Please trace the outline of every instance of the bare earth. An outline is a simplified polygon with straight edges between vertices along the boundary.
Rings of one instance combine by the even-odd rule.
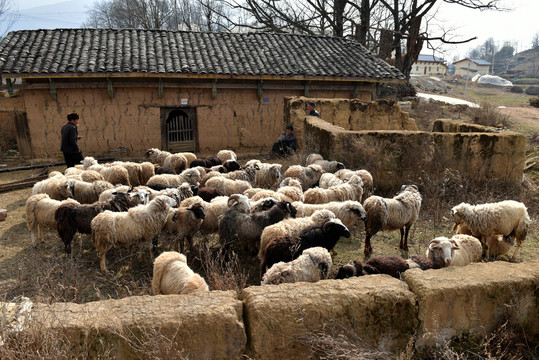
[[[508,116],[522,125],[530,128],[534,128],[539,132],[539,108],[529,107],[508,107],[506,108],[500,108],[499,111],[503,114]]]

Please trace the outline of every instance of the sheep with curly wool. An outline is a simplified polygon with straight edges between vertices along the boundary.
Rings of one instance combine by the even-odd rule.
[[[235,152],[231,150],[220,150],[216,155],[216,157],[222,162],[220,163],[224,163],[229,160],[237,161],[237,156]]]
[[[199,188],[197,195],[203,199],[204,201],[209,202],[213,199],[220,196],[225,196],[225,194],[221,192],[221,191],[217,189],[212,187],[208,187],[204,186]]]
[[[114,189],[114,185],[108,182],[103,180],[99,180],[92,183],[84,182],[85,181],[74,180],[71,189],[74,199],[83,204],[90,204],[95,202],[99,200],[100,194],[106,190]]]
[[[480,241],[476,238],[472,236],[461,234],[456,234],[450,240],[446,237],[439,237],[431,240],[425,254],[432,262],[435,269],[451,266],[464,266],[474,262],[480,262],[482,255],[482,246]]]
[[[345,168],[344,164],[340,162],[334,161],[325,160],[320,154],[311,154],[307,157],[306,162],[306,166],[314,164],[320,165],[324,171],[324,172],[329,173],[334,173]]]
[[[73,238],[76,233],[85,234],[91,234],[91,221],[99,214],[106,210],[115,212],[126,211],[131,207],[130,204],[129,193],[115,193],[113,197],[106,201],[102,202],[98,202],[91,204],[81,204],[74,202],[66,202],[60,205],[55,211],[54,218],[57,224],[58,233],[64,244],[64,249],[67,255],[71,254],[71,245]]]
[[[319,181],[319,187],[323,189],[327,189],[334,186],[340,185],[344,183],[344,181],[337,177],[335,174],[331,173],[323,173]]]
[[[242,180],[233,180],[225,178],[221,176],[217,176],[208,180],[205,185],[207,187],[212,187],[216,189],[222,193],[226,195],[238,194],[242,194],[247,189],[251,188],[251,184],[249,182]]]
[[[98,163],[98,161],[92,157],[85,157],[83,161],[83,168],[86,170],[92,170],[96,171],[102,175],[105,181],[107,181],[114,185],[121,184],[131,186],[129,178],[129,174],[128,170],[121,166],[114,165],[110,165],[106,166]]]
[[[219,238],[223,249],[228,250],[233,244],[240,251],[249,251],[254,254],[257,252],[260,241],[260,237],[264,229],[269,226],[289,217],[295,218],[296,214],[296,209],[288,202],[279,202],[268,210],[257,213],[246,213],[234,209],[230,209],[225,212],[219,221]]]
[[[384,198],[377,196],[372,196],[366,199],[363,205],[367,215],[367,220],[365,226],[366,237],[365,241],[364,250],[365,256],[368,257],[372,254],[372,249],[370,240],[375,234],[381,230],[391,231],[400,230],[400,239],[399,248],[404,252],[408,252],[408,245],[407,245],[409,230],[418,218],[422,199],[416,185],[403,185],[398,195],[392,198]]]
[[[531,220],[523,203],[511,200],[500,201],[502,202],[473,205],[466,203],[462,203],[452,208],[451,213],[455,223],[454,229],[458,224],[465,224],[474,236],[480,240],[484,247],[485,255],[490,257],[487,241],[488,236],[501,235],[516,238],[516,248],[512,256],[513,261],[517,257],[520,251],[522,243],[525,240]]]
[[[344,201],[348,200],[357,201],[361,201],[363,193],[363,183],[360,177],[354,175],[348,182],[325,189],[318,187],[309,189],[304,193],[305,203],[316,204],[322,204],[334,201]]]
[[[186,256],[177,252],[169,251],[161,254],[155,259],[151,284],[153,295],[186,294],[209,291],[208,285],[203,278],[188,267]]]
[[[250,166],[245,166],[243,170],[237,170],[222,174],[222,177],[232,180],[243,180],[248,182],[251,186],[255,184],[256,180],[257,172],[259,169],[258,165],[248,165]]]
[[[504,255],[508,253],[514,245],[514,241],[512,237],[513,236],[497,235],[486,236],[486,247],[488,248],[489,258],[497,258]],[[453,229],[456,234],[460,234],[473,235],[469,228],[463,223],[460,223],[457,227]],[[485,246],[483,246],[483,250],[485,253]]]
[[[314,225],[302,230],[297,237],[284,236],[271,240],[267,245],[265,251],[265,256],[261,263],[260,270],[261,278],[266,270],[278,262],[286,262],[291,261],[301,255],[305,249],[316,247],[323,247],[329,251],[333,250],[338,241],[342,237],[349,238],[351,234],[347,227],[338,219],[332,219],[321,225]]]
[[[276,191],[270,190],[263,190],[256,193],[251,197],[252,200],[257,201],[263,198],[269,197],[273,197],[281,201],[295,202],[298,201],[304,201],[304,196],[301,184],[299,180],[295,179],[291,179],[286,186],[279,187]]]
[[[260,242],[260,249],[258,256],[261,261],[265,258],[265,249],[268,243],[273,239],[283,236],[297,237],[302,230],[313,225],[320,225],[332,219],[335,219],[335,214],[329,210],[325,209],[316,211],[309,217],[289,219],[285,219],[273,225],[271,225],[265,228],[261,235]]]
[[[307,217],[312,215],[316,210],[327,209],[334,213],[336,217],[342,221],[345,226],[350,227],[358,223],[358,220],[365,222],[367,218],[367,215],[365,210],[359,201],[348,200],[341,202],[331,202],[323,204],[307,204],[299,202],[294,202],[293,204],[296,208],[298,212],[298,217]]]
[[[373,194],[374,190],[374,183],[372,175],[366,170],[362,169],[358,170],[343,169],[336,172],[335,176],[345,182],[348,182],[352,176],[357,175],[362,179],[364,192],[362,200],[363,203],[365,199]]]
[[[174,237],[174,242],[173,247],[175,251],[178,251],[178,243],[181,252],[183,253],[187,243],[188,250],[192,249],[192,237],[198,232],[205,217],[204,204],[196,203],[189,207],[185,207],[171,208],[167,217],[165,228],[166,233]]]
[[[26,219],[28,227],[31,232],[32,246],[36,246],[36,239],[42,242],[44,241],[43,230],[45,228],[56,230],[57,226],[57,223],[55,219],[55,212],[62,204],[71,203],[79,203],[73,199],[69,199],[61,201],[50,198],[48,194],[42,193],[40,194],[36,194],[31,196],[27,199],[25,208],[26,212]]]
[[[101,174],[94,170],[86,170],[80,169],[73,167],[69,167],[64,171],[64,175],[67,177],[78,179],[82,181],[88,182],[92,182],[100,180],[104,180],[104,178]],[[51,177],[50,175],[49,173],[49,177]]]
[[[69,179],[64,176],[55,176],[38,182],[33,186],[32,191],[32,195],[43,193],[49,195],[50,198],[56,200],[64,200],[69,198],[73,198],[72,187],[75,180],[73,179]]]
[[[306,249],[298,258],[290,262],[279,262],[273,265],[263,276],[261,283],[263,285],[275,285],[284,283],[307,282],[316,282],[326,278],[332,266],[332,260],[328,251],[325,248],[317,247]]]
[[[167,174],[155,175],[150,178],[146,184],[149,187],[156,190],[161,190],[167,188],[180,186],[182,183],[186,182],[192,185],[198,185],[201,180],[200,172],[196,169],[187,169],[177,175]]]
[[[304,167],[300,165],[293,165],[288,168],[285,172],[283,176],[285,178],[290,177],[294,177],[299,179],[302,185],[303,190],[308,189],[317,185],[321,176],[324,172],[321,166],[315,164]]]
[[[105,254],[112,247],[125,246],[138,244],[140,247],[145,243],[149,243],[150,256],[153,263],[153,249],[150,241],[160,234],[166,222],[169,210],[174,204],[174,200],[166,196],[159,196],[151,201],[146,205],[140,205],[130,209],[126,212],[114,213],[116,212],[106,211],[96,216],[91,223],[92,236],[94,245],[98,253],[100,260],[100,267],[103,272],[107,272]],[[139,252],[139,260],[141,257],[141,252]]]
[[[149,159],[151,162],[156,163],[161,166],[168,167],[172,169],[177,174],[179,174],[187,168],[187,158],[183,154],[179,153],[172,154],[172,153],[155,148],[151,148],[145,153],[145,157]]]
[[[281,171],[282,165],[280,164],[264,163],[258,160],[254,159],[247,162],[245,166],[253,165],[257,165],[259,169],[257,172],[256,177],[255,186],[266,189],[277,189],[278,185],[281,178]]]
[[[187,162],[187,167],[190,167],[190,165],[192,162],[192,161],[196,159],[196,154],[195,154],[191,152],[181,152],[177,154],[179,154],[183,155],[186,158]]]
[[[190,197],[194,196],[193,187],[195,186],[185,182],[177,187],[173,188],[168,188],[158,191],[154,192],[149,195],[149,200],[152,200],[158,196],[163,195],[167,196],[175,200],[175,206],[179,206],[182,201]]]

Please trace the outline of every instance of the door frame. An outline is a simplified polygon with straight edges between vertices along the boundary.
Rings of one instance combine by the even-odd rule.
[[[191,119],[193,126],[194,147],[193,152],[199,152],[198,129],[198,123],[196,113],[196,107],[184,106],[176,106],[174,107],[161,107],[161,146],[163,150],[169,151],[169,146],[167,128],[167,120],[171,112],[178,110],[185,112]]]

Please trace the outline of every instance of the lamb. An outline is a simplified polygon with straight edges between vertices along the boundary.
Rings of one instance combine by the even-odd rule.
[[[318,183],[321,176],[324,172],[320,165],[313,164],[306,167],[299,165],[294,165],[289,167],[284,173],[284,177],[295,177],[299,179],[302,185],[303,191],[314,186]]]
[[[129,174],[128,170],[121,166],[114,166],[110,165],[106,166],[98,164],[97,160],[92,157],[85,157],[83,161],[83,168],[86,170],[95,170],[103,176],[104,180],[116,185],[117,184],[121,184],[131,186],[129,179]]]
[[[180,207],[176,209],[171,208],[167,217],[165,228],[167,233],[174,236],[174,250],[178,252],[178,242],[182,253],[184,252],[185,240],[190,250],[192,247],[192,238],[198,231],[205,217],[204,206],[198,202],[189,207]]]
[[[77,200],[70,199],[62,201],[51,199],[45,192],[40,194],[36,194],[29,197],[26,202],[26,218],[28,227],[31,232],[32,246],[36,246],[36,238],[42,242],[44,241],[43,228],[56,229],[57,225],[54,214],[57,209],[64,203],[74,203],[78,204]]]
[[[241,166],[239,164],[236,160],[225,160],[222,165],[217,165],[210,168],[211,171],[216,171],[220,173],[227,173],[238,170],[241,170]]]
[[[531,220],[523,203],[511,200],[500,201],[502,202],[473,205],[462,203],[452,208],[451,212],[455,223],[454,229],[458,224],[465,224],[472,234],[480,240],[484,247],[485,254],[488,258],[490,254],[487,242],[488,236],[502,235],[516,238],[516,248],[512,256],[512,260],[516,259],[520,251],[521,246],[526,237]]]
[[[451,266],[464,266],[474,262],[480,262],[482,255],[482,246],[480,241],[476,238],[472,236],[461,234],[456,234],[450,239],[443,237],[436,238],[430,241],[425,255],[431,260],[435,269]]]
[[[266,247],[265,252],[265,256],[261,263],[260,269],[261,271],[261,277],[267,269],[277,262],[288,262],[293,260],[303,253],[305,249],[316,247],[322,247],[330,251],[334,248],[340,237],[350,238],[351,234],[347,227],[342,224],[337,218],[324,223],[323,225],[314,225],[302,230],[298,237],[295,238],[287,236],[277,238],[270,241]]]
[[[140,245],[145,242],[149,242],[154,238],[160,234],[165,224],[170,207],[174,205],[174,200],[165,196],[159,196],[151,201],[148,205],[140,205],[131,209],[127,212],[115,213],[110,211],[106,211],[96,216],[91,222],[92,238],[100,259],[100,267],[103,272],[107,272],[105,254],[112,246],[124,246],[138,244]],[[153,262],[153,250],[150,245],[150,257]],[[139,253],[139,260],[142,254]]]
[[[250,183],[246,181],[240,180],[233,180],[227,179],[223,177],[213,177],[207,181],[205,185],[208,187],[212,187],[216,189],[225,195],[240,194],[251,187]]]
[[[280,262],[273,265],[264,275],[261,282],[262,285],[275,285],[283,283],[308,282],[315,282],[326,278],[331,268],[332,262],[330,254],[326,249],[320,247],[316,247],[305,250],[301,256],[294,260],[288,263]]]
[[[333,201],[347,201],[345,200],[361,201],[363,193],[363,182],[360,177],[354,175],[349,182],[339,185],[333,186],[327,189],[317,188],[308,189],[304,194],[305,199],[304,203],[317,204],[321,204]]]
[[[209,291],[208,286],[203,278],[199,275],[195,273],[188,267],[185,255],[175,252],[164,252],[155,259],[151,284],[153,295],[186,294]]]
[[[344,164],[340,162],[334,161],[330,161],[323,159],[323,157],[319,154],[311,154],[307,157],[306,162],[306,166],[314,164],[320,165],[324,171],[324,172],[329,173],[333,173],[337,172],[337,171],[345,168]]]
[[[200,172],[196,169],[185,169],[182,173],[178,175],[166,174],[159,175],[155,175],[150,178],[146,184],[149,187],[156,190],[160,190],[171,187],[175,187],[179,186],[183,183],[186,182],[192,185],[198,185],[201,180]]]
[[[237,243],[244,250],[251,250],[251,252],[256,254],[257,249],[260,242],[260,237],[264,229],[268,226],[277,223],[286,218],[296,216],[296,209],[288,202],[279,202],[268,210],[252,214],[234,209],[227,210],[219,221],[219,235],[222,246],[226,251],[232,244]]]
[[[192,161],[190,165],[191,168],[198,166],[201,166],[206,168],[210,168],[213,166],[221,165],[222,163],[218,158],[213,156],[211,156],[204,158],[200,159],[198,158]]]
[[[335,218],[335,214],[327,209],[315,211],[310,217],[290,219],[286,219],[276,224],[266,227],[261,235],[260,246],[260,250],[258,256],[261,261],[265,258],[265,249],[270,241],[278,237],[284,236],[297,237],[302,230],[308,227],[316,224],[320,225],[330,220]]]
[[[171,168],[177,174],[179,174],[187,168],[188,160],[183,154],[179,153],[175,154],[155,148],[151,148],[145,153],[145,157],[150,159],[154,163],[156,163],[162,166]]]
[[[343,202],[331,202],[324,204],[306,204],[299,202],[292,202],[293,206],[298,210],[298,217],[305,217],[310,216],[317,210],[326,209],[332,211],[338,219],[342,221],[345,226],[350,227],[357,223],[358,219],[365,222],[367,218],[366,212],[360,202],[348,200]]]
[[[229,160],[237,161],[237,156],[234,151],[230,150],[220,150],[216,155],[216,157],[222,162],[220,163],[224,163]]]
[[[114,197],[104,202],[99,202],[92,204],[81,204],[74,202],[67,202],[60,205],[56,210],[54,216],[57,226],[58,233],[64,244],[64,249],[67,255],[71,254],[71,244],[74,236],[77,232],[83,234],[91,234],[91,221],[100,213],[106,210],[118,212],[128,210],[130,206],[129,201],[129,194],[125,193],[116,193]]]
[[[486,237],[486,243],[489,253],[489,257],[497,258],[508,253],[513,246],[514,242],[511,236],[496,235]],[[472,233],[464,223],[460,223],[455,230],[454,228],[455,233],[460,234],[472,235]],[[486,247],[484,245],[483,249]]]
[[[291,179],[286,186],[279,187],[276,191],[268,190],[263,190],[258,192],[251,197],[252,200],[257,201],[263,198],[269,197],[273,197],[281,201],[295,202],[300,201],[304,201],[304,196],[301,184],[299,180],[295,179]]]
[[[32,195],[43,193],[47,194],[51,199],[58,200],[64,200],[69,198],[73,198],[72,188],[74,181],[73,179],[69,179],[63,176],[57,176],[37,182],[33,187],[32,190]]]
[[[365,199],[373,194],[374,190],[374,184],[372,175],[368,171],[363,169],[359,170],[342,169],[336,172],[335,176],[345,182],[348,182],[352,176],[357,175],[362,179],[363,183],[364,193],[362,200],[363,203]]]
[[[409,231],[411,227],[418,218],[422,199],[420,193],[415,185],[403,185],[398,195],[391,199],[377,196],[372,196],[366,199],[363,205],[367,213],[367,221],[365,225],[366,238],[364,248],[364,253],[367,258],[372,254],[372,248],[370,242],[371,237],[381,230],[385,230],[389,231],[400,230],[400,241],[399,246],[401,250],[407,252],[409,248],[407,244]]]
[[[319,187],[323,189],[327,189],[334,186],[343,184],[345,182],[344,181],[338,178],[335,174],[331,173],[323,173],[319,181]]]
[[[73,198],[80,203],[86,204],[90,204],[99,200],[100,194],[106,190],[114,189],[114,186],[110,183],[106,181],[100,180],[90,183],[78,180],[74,180],[72,184],[71,190],[73,194]]]
[[[432,261],[424,257],[415,255],[412,256],[408,259],[404,259],[398,256],[391,255],[389,256],[377,256],[370,259],[364,263],[357,259],[350,264],[346,264],[339,269],[335,279],[344,279],[356,276],[360,276],[374,274],[386,274],[399,279],[401,274],[407,270],[413,268],[419,268],[423,270],[434,268],[433,267]]]

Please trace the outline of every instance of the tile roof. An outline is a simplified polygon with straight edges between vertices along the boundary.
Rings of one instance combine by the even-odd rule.
[[[460,62],[466,61],[470,61],[478,65],[485,65],[483,66],[489,65],[490,67],[491,63],[489,62],[481,59],[477,59],[465,58],[463,59],[455,62],[452,64],[456,64]]]
[[[131,29],[56,29],[52,30],[27,30],[10,32],[0,43],[0,74],[57,74],[81,76],[85,73],[130,73],[169,74],[201,74],[294,77],[346,77],[374,80],[405,79],[401,72],[375,56],[358,43],[341,38],[260,32],[253,33],[199,32]]]
[[[441,63],[445,62],[445,60],[432,55],[419,54],[418,57],[418,61],[438,62],[442,62]]]

